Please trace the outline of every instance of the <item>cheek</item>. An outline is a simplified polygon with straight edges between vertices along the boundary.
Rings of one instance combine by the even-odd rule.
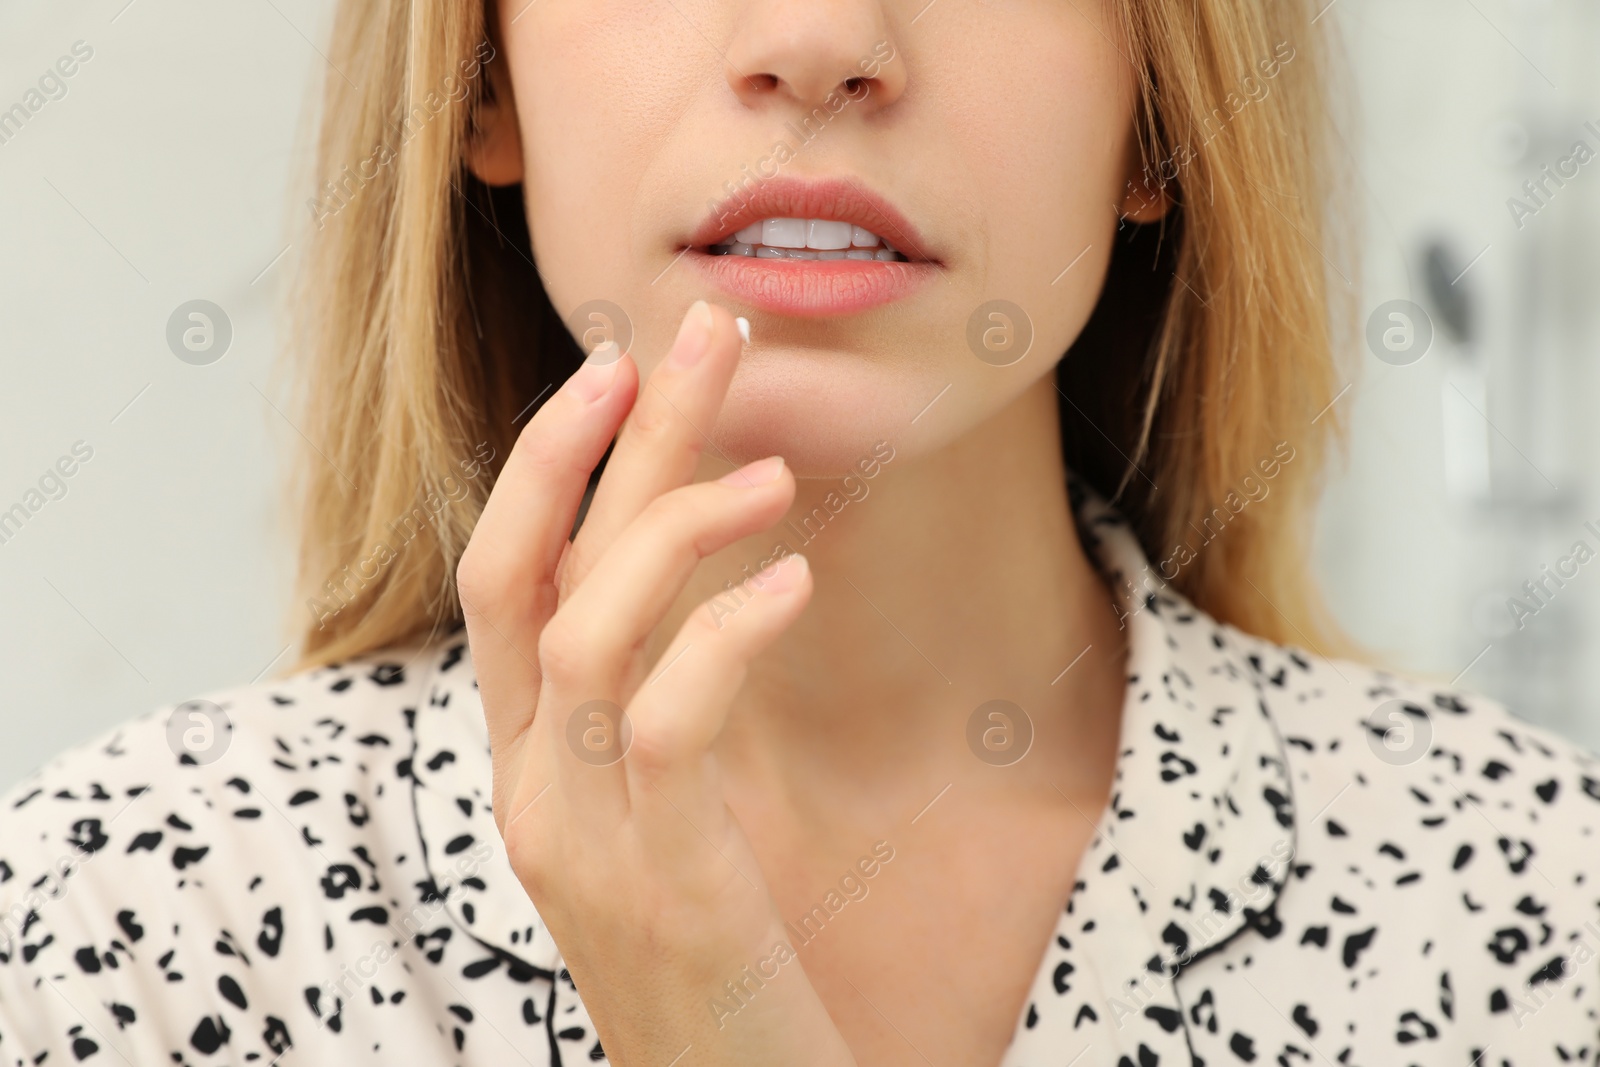
[[[975,251],[988,288],[1031,311],[1040,337],[1069,341],[1096,298],[1121,202],[1132,127],[1133,77],[1116,51],[1069,7],[1054,33],[1010,35],[970,56],[960,65],[968,75],[948,86],[951,142],[961,148],[949,157],[964,170],[963,185],[985,192],[980,202],[984,247]],[[959,100],[982,100],[982,107],[961,106]]]
[[[932,107],[943,112],[948,148],[945,156],[961,186],[975,192],[973,231],[979,241],[966,264],[975,288],[963,315],[982,301],[1005,300],[1023,310],[1034,342],[1026,359],[998,374],[974,360],[957,360],[957,372],[985,410],[1004,403],[1050,370],[1078,335],[1098,300],[1115,238],[1132,130],[1133,76],[1116,50],[1067,5],[1061,22],[1032,17],[1030,33],[1005,32],[992,39],[973,33],[967,45],[949,45],[966,52],[952,68],[962,72],[938,85]],[[945,324],[946,333],[964,329],[964,321]]]
[[[631,295],[618,289],[639,257],[635,242],[649,230],[636,215],[640,189],[652,182],[651,168],[707,66],[672,5],[645,0],[616,0],[579,4],[538,0],[513,26],[505,45],[517,105],[525,168],[524,193],[536,260],[554,305],[565,313],[588,300],[607,299],[628,309]],[[528,0],[508,0],[519,9]]]

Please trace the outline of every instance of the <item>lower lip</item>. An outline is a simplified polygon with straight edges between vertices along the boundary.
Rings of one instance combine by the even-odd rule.
[[[907,298],[932,279],[937,269],[934,262],[766,259],[737,255],[712,255],[695,248],[684,255],[721,291],[765,312],[800,317],[822,317],[854,314]]]

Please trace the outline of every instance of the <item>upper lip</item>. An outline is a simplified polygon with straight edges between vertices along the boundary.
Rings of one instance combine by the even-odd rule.
[[[737,193],[718,203],[688,241],[689,247],[699,248],[714,245],[752,223],[769,218],[799,218],[848,222],[873,232],[912,261],[937,262],[937,257],[930,254],[915,226],[885,198],[862,185],[859,180],[843,177],[817,180],[777,177],[760,182],[754,189]]]

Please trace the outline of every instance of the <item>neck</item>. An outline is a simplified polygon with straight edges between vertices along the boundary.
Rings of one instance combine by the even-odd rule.
[[[718,751],[808,793],[840,786],[919,789],[927,782],[987,770],[966,744],[968,720],[980,705],[1000,698],[1021,706],[1034,728],[1033,748],[1003,776],[1008,784],[1100,797],[1114,761],[1124,684],[1125,648],[1109,591],[1080,545],[1068,501],[1052,375],[1047,376],[994,417],[931,454],[880,461],[872,478],[802,480],[787,521],[706,560],[655,636],[658,651],[692,609],[717,594],[733,611],[746,590],[726,590],[773,556],[777,543],[807,555],[815,579],[812,600],[797,622],[754,662]]]

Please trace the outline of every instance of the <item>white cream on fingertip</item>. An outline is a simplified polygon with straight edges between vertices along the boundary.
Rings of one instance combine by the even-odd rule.
[[[736,323],[739,331],[744,342],[748,343],[750,339],[750,324],[747,318],[743,317],[736,317]]]

